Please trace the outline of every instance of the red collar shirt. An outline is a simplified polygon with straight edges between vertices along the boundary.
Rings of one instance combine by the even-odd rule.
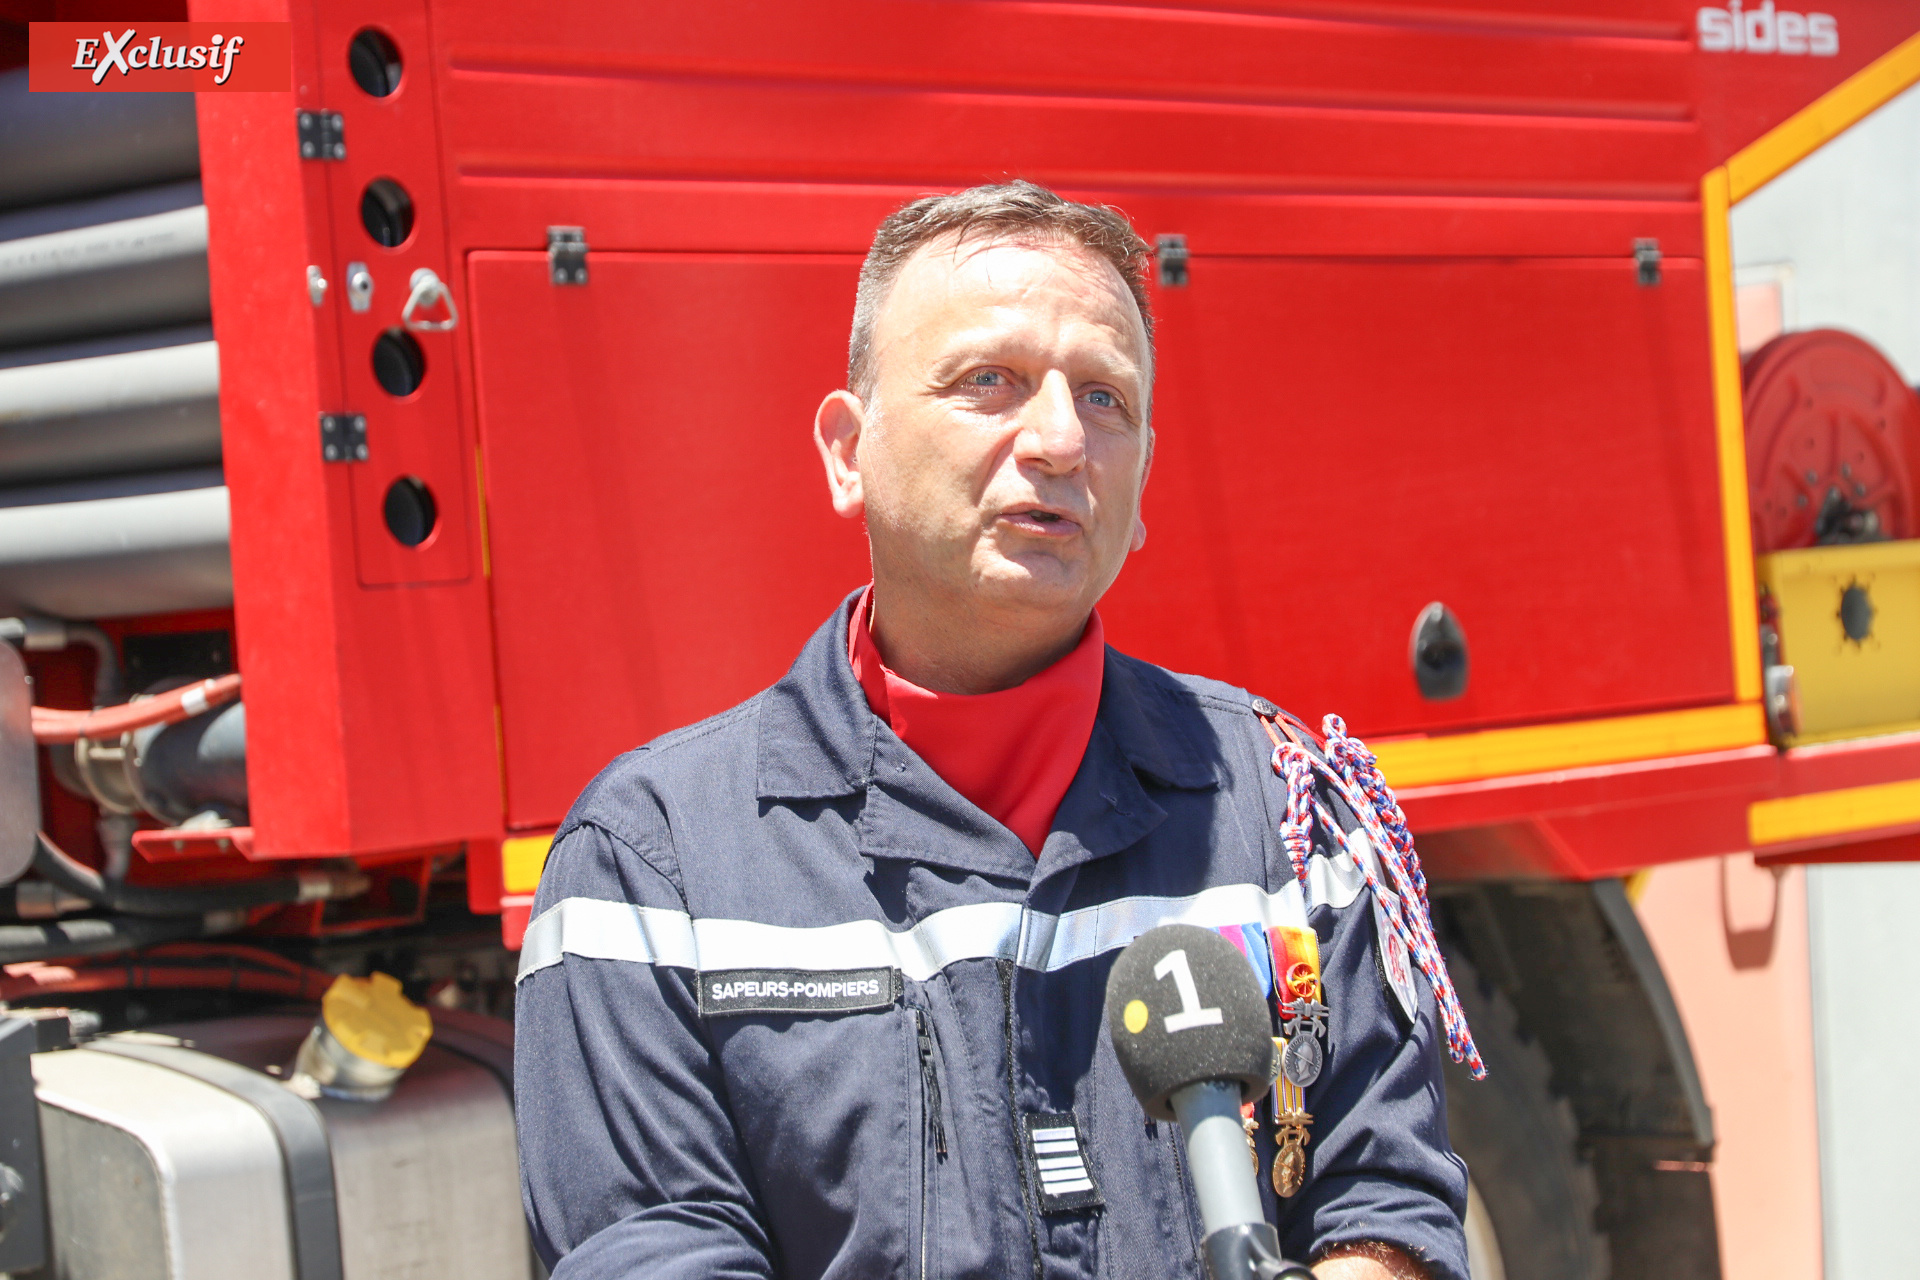
[[[1052,826],[1055,814],[1082,761],[1098,712],[1105,662],[1104,630],[1097,612],[1092,614],[1075,649],[1014,688],[975,696],[925,690],[887,668],[870,630],[871,587],[854,609],[849,627],[849,659],[871,709],[946,782],[978,808],[1014,832],[1037,857]]]

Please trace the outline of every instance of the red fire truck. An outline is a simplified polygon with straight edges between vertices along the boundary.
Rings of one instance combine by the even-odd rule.
[[[915,195],[1016,175],[1122,208],[1156,247],[1158,457],[1145,503],[1153,538],[1101,606],[1113,644],[1156,662],[1233,681],[1313,719],[1334,710],[1377,751],[1415,830],[1491,1082],[1449,1090],[1455,1141],[1473,1169],[1476,1277],[1717,1276],[1712,1117],[1670,988],[1619,877],[1656,864],[1753,849],[1765,864],[1920,856],[1920,400],[1870,343],[1790,332],[1741,362],[1728,240],[1730,208],[1920,78],[1920,9],[1848,0],[1820,12],[1647,0],[992,4],[978,0],[528,6],[512,0],[206,0],[97,14],[62,0],[0,0],[16,65],[29,19],[291,23],[292,93],[28,94],[23,70],[0,87],[0,616],[0,882],[0,992],[31,1032],[0,1038],[0,1135],[24,1134],[38,1108],[38,1149],[0,1149],[0,1271],[92,1275],[526,1274],[503,1075],[513,960],[551,833],[584,782],[615,754],[765,687],[866,568],[863,540],[825,504],[807,429],[820,395],[841,383],[855,275],[875,223]],[[433,1041],[383,1104],[281,1086],[334,976],[381,971],[433,1013]]]

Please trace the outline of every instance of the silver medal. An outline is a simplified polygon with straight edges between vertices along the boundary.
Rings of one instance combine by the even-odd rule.
[[[1289,1082],[1303,1089],[1314,1083],[1323,1068],[1323,1052],[1317,1038],[1310,1034],[1296,1034],[1287,1040],[1281,1056],[1281,1072]]]

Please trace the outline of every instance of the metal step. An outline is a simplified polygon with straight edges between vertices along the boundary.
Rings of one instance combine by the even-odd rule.
[[[27,70],[0,73],[0,208],[10,208],[193,177],[199,173],[195,104],[192,94],[71,93],[29,94]]]
[[[207,468],[0,491],[0,614],[31,613],[67,618],[99,618],[228,606],[232,601],[227,490],[219,469]]]
[[[150,349],[0,369],[0,487],[85,477],[218,464],[222,455],[218,403],[219,373],[217,343],[206,341],[157,344]]]

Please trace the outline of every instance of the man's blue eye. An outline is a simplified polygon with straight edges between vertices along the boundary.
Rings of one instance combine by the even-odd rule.
[[[1114,407],[1118,402],[1113,392],[1098,390],[1088,393],[1088,401],[1100,407]]]
[[[1002,375],[993,371],[983,371],[974,375],[972,379],[975,385],[987,386],[992,385],[998,385],[1002,379]]]

